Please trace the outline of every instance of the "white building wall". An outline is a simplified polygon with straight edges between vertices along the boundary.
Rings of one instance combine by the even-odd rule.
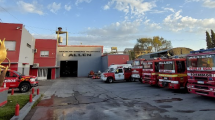
[[[22,35],[21,39],[20,48],[19,63],[29,63],[29,65],[33,65],[34,55],[34,51],[33,51],[35,47],[35,38],[23,27],[22,31]],[[28,47],[27,45],[28,44],[32,47]]]
[[[24,73],[24,75],[29,75],[30,69],[30,65],[26,64],[26,65],[21,64],[23,63],[18,63],[18,72],[22,73],[23,71]],[[24,67],[24,72],[23,70]]]
[[[23,71],[23,67],[24,69],[24,75],[29,75],[30,69],[30,65],[33,65],[34,59],[34,54],[35,42],[35,38],[23,27],[22,29],[22,33],[20,45],[20,50],[18,64],[18,72],[22,73]],[[22,63],[29,63],[27,64],[23,65],[25,64]]]

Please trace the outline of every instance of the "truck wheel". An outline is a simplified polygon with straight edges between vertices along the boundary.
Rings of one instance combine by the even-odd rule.
[[[108,79],[109,84],[110,83],[114,82],[113,81],[113,80],[110,76]]]
[[[22,83],[19,87],[20,92],[25,93],[23,92],[28,92],[30,90],[30,86],[29,83]]]
[[[131,78],[131,82],[134,82],[136,80],[133,78]]]
[[[143,83],[141,78],[140,80],[139,78],[140,83]]]
[[[189,82],[186,82],[184,89],[185,94],[186,93],[190,93],[188,92],[187,83]]]

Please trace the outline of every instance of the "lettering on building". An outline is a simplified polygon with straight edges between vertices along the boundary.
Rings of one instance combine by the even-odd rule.
[[[76,57],[87,56],[91,56],[91,54],[84,54],[86,53],[82,54],[75,54],[71,53],[70,55],[69,53],[69,57]]]

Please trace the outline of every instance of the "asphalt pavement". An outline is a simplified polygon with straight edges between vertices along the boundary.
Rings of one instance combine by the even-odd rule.
[[[29,113],[25,118],[25,120],[214,120],[215,116],[215,98],[206,97],[187,93],[183,91],[175,91],[163,88],[153,87],[147,84],[142,84],[139,82],[127,82],[105,83],[101,79],[79,78],[62,78],[54,80],[43,81],[39,83],[39,87],[44,94],[44,96],[39,104],[29,112]]]

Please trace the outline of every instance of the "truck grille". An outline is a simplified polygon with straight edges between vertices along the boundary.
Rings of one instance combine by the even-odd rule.
[[[207,81],[207,77],[195,77],[194,76],[195,80]]]
[[[200,86],[195,86],[195,88],[204,89],[208,90],[208,87]]]

